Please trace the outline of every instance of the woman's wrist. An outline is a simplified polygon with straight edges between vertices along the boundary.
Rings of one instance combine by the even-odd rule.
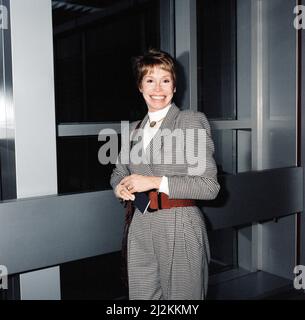
[[[152,189],[159,189],[161,183],[162,177],[151,177],[152,183]]]

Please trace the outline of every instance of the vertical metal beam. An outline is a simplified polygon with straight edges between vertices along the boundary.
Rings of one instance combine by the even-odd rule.
[[[14,199],[16,198],[16,178],[15,155],[15,118],[12,101],[13,96],[12,87],[12,72],[11,49],[11,39],[10,16],[10,2],[7,0],[1,0],[0,4],[6,8],[7,15],[3,16],[2,20],[6,18],[8,21],[4,23],[2,22],[2,26],[0,30],[0,44],[1,48],[0,57],[0,143],[1,183],[1,200]]]
[[[160,44],[161,50],[165,51],[172,55],[173,56],[175,56],[175,4],[174,0],[161,0],[160,3],[160,35],[161,39]]]
[[[301,31],[297,29],[296,34],[296,143],[297,141],[296,154],[297,166],[301,166],[301,126],[300,117],[301,119],[301,97],[300,93],[301,89],[301,59],[300,61],[301,55],[301,42],[302,44],[301,35]],[[300,249],[301,245],[300,240],[300,221],[301,215],[299,213],[295,215],[295,265],[300,265]],[[300,5],[301,0],[296,0],[296,5]]]
[[[299,81],[299,104],[300,106],[298,115],[299,119],[299,144],[300,152],[299,159],[301,167],[305,167],[305,86],[304,88],[305,82],[305,42],[303,39],[304,35],[305,37],[304,30],[301,29],[299,32],[299,69],[300,74]],[[300,255],[298,260],[298,264],[305,265],[305,216],[304,211],[298,218],[298,222],[299,226],[298,230],[299,244],[300,242],[299,253]],[[298,2],[302,5],[305,5],[305,0],[301,0]],[[305,175],[302,181],[305,189]],[[304,196],[304,204],[305,202],[305,194]]]
[[[175,0],[175,13],[176,19],[175,23],[176,35],[176,58],[181,67],[181,71],[179,75],[178,81],[180,81],[180,85],[177,90],[177,102],[182,109],[187,109],[198,110],[197,77],[197,27],[196,4],[196,0]]]
[[[13,108],[13,100],[12,66],[11,47],[10,9],[10,0],[1,0],[0,3],[2,10],[2,18],[0,32],[0,116],[0,200],[16,199],[17,195],[16,184],[15,145],[15,116]],[[8,280],[8,289],[3,291],[2,299],[7,300],[19,300],[20,298],[19,281],[20,283],[19,275],[11,275]]]
[[[263,37],[262,14],[262,0],[252,0],[252,18],[251,16],[252,28],[251,40],[252,46],[252,65],[251,69],[252,77],[252,92],[253,92],[251,104],[252,133],[252,170],[262,170],[263,166],[263,123],[264,119],[263,100],[263,51]]]
[[[251,16],[252,32],[251,36],[252,56],[251,66],[252,80],[252,90],[253,94],[251,100],[252,137],[252,170],[263,170],[263,134],[264,108],[263,97],[264,97],[263,90],[263,37],[262,4],[262,0],[251,0]],[[262,268],[262,225],[255,223],[252,227],[252,271]]]
[[[23,198],[57,193],[56,139],[53,57],[52,9],[50,0],[30,0],[26,1],[10,0],[13,84],[13,99],[15,131],[17,198]],[[20,275],[21,299],[60,299],[59,280],[59,267],[52,268]]]
[[[252,37],[252,93],[252,134],[253,141],[252,150],[252,170],[263,170],[278,166],[279,162],[273,162],[272,151],[274,144],[271,140],[272,130],[270,126],[272,115],[270,109],[274,106],[269,98],[274,91],[271,81],[275,81],[273,71],[270,75],[267,70],[272,70],[272,49],[269,45],[273,39],[268,39],[268,36],[273,37],[272,32],[272,22],[268,18],[269,12],[275,3],[261,0],[252,0],[252,24],[253,28]],[[268,252],[265,244],[271,239],[276,239],[284,223],[288,227],[287,234],[287,243],[293,239],[288,237],[296,231],[290,227],[293,225],[289,223],[292,221],[288,219],[278,225],[268,224],[257,224],[252,227],[253,241],[253,264],[253,269],[267,270],[274,272],[281,272],[285,268],[275,268],[272,263],[272,259],[268,259]],[[291,9],[296,1],[292,1],[286,2]],[[289,165],[296,165],[295,161],[290,161]],[[293,251],[286,248],[285,254]],[[276,245],[275,249],[280,250],[280,246]],[[293,23],[293,15],[291,18],[291,26]],[[281,1],[278,1],[278,7]],[[291,50],[295,50],[292,46]],[[267,64],[270,63],[270,68]]]

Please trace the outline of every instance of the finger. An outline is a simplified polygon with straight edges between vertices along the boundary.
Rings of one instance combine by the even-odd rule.
[[[120,198],[123,200],[127,201],[130,200],[128,196],[124,194],[120,194]]]
[[[128,191],[131,192],[132,192],[132,191],[134,188],[135,187],[130,184],[126,185],[128,184],[125,185]]]
[[[122,190],[121,192],[121,196],[124,197],[124,200],[134,200],[134,196],[126,190]]]
[[[125,185],[123,186],[121,186],[121,190],[126,192],[128,195],[132,195],[132,190],[128,190],[127,186]]]

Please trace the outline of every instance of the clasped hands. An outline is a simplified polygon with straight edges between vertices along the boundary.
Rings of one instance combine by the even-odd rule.
[[[132,202],[135,198],[134,193],[137,192],[143,192],[154,189],[159,189],[162,178],[163,177],[145,176],[136,174],[132,174],[132,175],[124,177],[121,181],[116,187],[115,190],[115,196],[123,200],[132,200]]]

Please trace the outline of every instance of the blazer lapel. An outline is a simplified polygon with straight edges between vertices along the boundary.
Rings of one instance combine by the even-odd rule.
[[[138,130],[134,133],[133,138],[131,142],[131,150],[136,143],[141,143],[141,147],[139,148],[141,151],[143,156],[145,156],[147,160],[147,163],[142,163],[136,166],[137,170],[139,174],[150,175],[154,175],[153,173],[154,157],[155,159],[162,154],[163,142],[163,137],[169,134],[174,130],[175,124],[175,120],[177,116],[180,111],[178,107],[173,103],[161,125],[157,131],[155,135],[151,140],[145,150],[143,150],[143,136],[140,138],[140,137],[143,132],[144,127],[148,120],[148,114],[144,117],[140,126]],[[169,129],[164,131],[163,129]],[[142,139],[140,142],[139,139]]]
[[[131,147],[130,150],[132,150],[136,143],[137,144],[141,144],[137,147],[141,155],[142,159],[143,159],[146,158],[146,157],[143,146],[143,130],[148,120],[148,114],[146,114],[146,115],[141,122],[140,126],[132,135]],[[148,176],[152,176],[153,174],[151,168],[148,164],[146,159],[146,162],[142,162],[139,164],[133,164],[132,159],[130,164],[131,172],[139,174]]]
[[[154,162],[154,158],[156,159],[161,156],[164,142],[163,143],[164,138],[161,138],[171,134],[174,129],[175,125],[175,120],[177,116],[180,111],[178,107],[173,103],[161,125],[152,139],[146,148],[146,153],[148,158],[149,166],[153,166]]]
[[[136,143],[140,143],[141,143],[142,146],[141,149],[143,148],[143,136],[140,134],[144,132],[142,131],[145,125],[148,120],[148,114],[146,114],[146,115],[141,122],[140,127],[134,132],[132,132],[131,137],[132,137],[131,144],[131,148],[130,148],[131,150]],[[141,137],[141,141],[139,142],[139,136],[142,136]]]

